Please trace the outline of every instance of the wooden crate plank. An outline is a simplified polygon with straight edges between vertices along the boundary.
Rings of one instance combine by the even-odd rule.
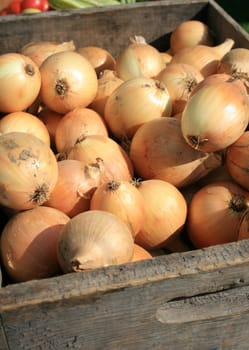
[[[93,8],[75,11],[45,12],[37,15],[22,16],[2,17],[0,20],[0,53],[8,52],[18,50],[25,44],[31,41],[42,40],[52,40],[65,41],[73,39],[77,47],[85,45],[99,45],[109,50],[115,55],[126,45],[131,35],[143,35],[148,42],[154,42],[163,49],[167,49],[168,41],[167,34],[174,29],[175,25],[184,20],[194,17],[205,8],[207,1],[187,1],[151,1],[138,4],[113,6],[106,8]]]

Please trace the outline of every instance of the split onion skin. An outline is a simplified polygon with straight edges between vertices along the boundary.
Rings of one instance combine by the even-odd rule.
[[[56,112],[64,114],[75,108],[88,106],[93,100],[97,92],[98,84],[96,72],[90,62],[80,54],[74,51],[57,52],[49,57],[40,65],[41,80],[40,99],[47,107]]]
[[[171,183],[179,188],[192,184],[206,175],[221,164],[222,160],[220,154],[210,153],[205,153],[194,149],[187,144],[182,135],[181,128],[181,121],[175,118],[171,117],[169,118],[158,118],[145,124],[138,129],[131,141],[129,155],[134,167],[135,172],[143,179],[160,179]]]
[[[36,99],[38,97],[41,86],[41,75],[38,66],[28,57],[18,53],[8,53],[0,55],[0,112],[8,113],[20,111],[27,109]]]
[[[127,225],[115,215],[109,212],[96,210],[90,210],[79,214],[74,217],[64,226],[58,241],[57,252],[58,260],[60,264],[61,268],[64,273],[84,271],[102,267],[130,262],[133,258],[134,242],[131,232]]]
[[[30,113],[21,111],[17,112],[13,112],[6,115],[0,119],[0,135],[9,132],[23,132],[30,133],[37,137],[49,146],[50,146],[50,135],[47,128],[41,120],[36,116]]]
[[[249,193],[235,182],[231,181],[223,181],[219,182],[215,182],[204,186],[195,193],[188,208],[188,212],[187,229],[188,235],[191,241],[196,248],[201,248],[219,244],[223,244],[236,241],[238,237],[238,232],[241,219],[248,208],[249,198]]]
[[[63,227],[70,219],[65,214],[53,208],[42,206],[15,214],[9,220],[2,231],[0,244],[1,252],[1,258],[5,269],[12,281],[17,282],[22,282],[37,279],[46,278],[61,274],[61,270],[57,258],[57,242],[61,231]]]
[[[150,179],[141,181],[138,188],[143,197],[145,214],[142,228],[135,238],[135,242],[149,251],[160,248],[166,248],[169,243],[175,240],[182,230],[185,224],[187,216],[187,205],[185,199],[179,190],[173,185],[165,181],[157,179]]]
[[[131,181],[118,181],[112,180],[97,187],[93,194],[91,198],[90,205],[90,210],[104,210],[112,213],[119,217],[130,229],[134,238],[141,228],[144,217],[144,206],[143,199],[138,189],[135,184]]]
[[[194,148],[206,152],[215,152],[220,151],[231,145],[241,136],[248,126],[249,116],[249,100],[248,95],[243,92],[236,84],[228,82],[222,82],[215,84],[205,85],[192,96],[186,105],[182,113],[181,122],[182,134],[188,144]]]
[[[0,161],[1,165],[0,180],[0,204],[8,208],[16,210],[23,210],[30,209],[43,204],[47,200],[57,181],[58,177],[58,167],[56,158],[50,147],[34,135],[22,132],[12,132],[0,135]]]

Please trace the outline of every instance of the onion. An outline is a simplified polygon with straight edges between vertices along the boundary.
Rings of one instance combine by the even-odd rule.
[[[182,230],[185,224],[187,215],[187,205],[185,199],[179,190],[173,185],[165,181],[157,179],[150,179],[148,180],[141,181],[138,188],[142,195],[144,200],[145,215],[142,228],[135,238],[135,242],[148,250],[166,247],[171,241],[176,239],[176,238]]]
[[[248,207],[249,193],[234,182],[227,181],[225,182],[217,182],[206,185],[196,192],[193,197],[188,208],[187,230],[190,239],[196,248],[199,248],[236,241],[238,236],[238,230],[241,219]]]
[[[199,70],[197,70],[193,65],[177,63],[168,65],[158,74],[157,79],[163,83],[166,87],[169,93],[172,104],[172,114],[176,114],[182,112],[195,86],[203,80],[203,77]]]
[[[26,112],[20,111],[18,112],[14,112],[7,114],[0,119],[0,134],[11,132],[24,132],[32,134],[40,139],[50,147],[50,136],[48,130],[44,124],[39,118],[32,114]]]
[[[141,36],[135,36],[130,38],[130,42],[119,54],[116,60],[116,71],[119,78],[125,81],[126,80],[137,77],[154,78],[164,67],[164,62],[163,58],[158,50],[154,47],[146,42],[146,40]]]
[[[75,272],[97,268],[112,265],[117,265],[131,261],[133,256],[134,242],[132,235],[127,225],[120,219],[112,213],[98,210],[90,210],[79,214],[72,218],[63,228],[58,244],[57,254],[60,265],[64,273],[71,272]]]
[[[230,51],[234,44],[234,40],[229,38],[222,43],[216,46],[198,45],[193,46],[195,47],[189,47],[182,49],[173,55],[172,59],[170,64],[175,63],[183,63],[192,65],[199,70],[204,77],[213,74],[217,73],[218,68],[220,61],[226,53]]]
[[[160,54],[163,60],[165,66],[167,66],[170,62],[172,59],[172,54],[171,54],[167,52],[160,52]]]
[[[247,89],[248,94],[249,92],[249,49],[245,48],[235,48],[231,50],[221,59],[220,64],[218,68],[218,72],[221,73],[225,73],[229,74],[236,79],[237,79],[241,80]]]
[[[114,179],[119,181],[124,180],[130,181],[133,177],[133,167],[132,163],[127,154],[119,144],[115,141],[109,137],[101,135],[88,135],[79,140],[72,148],[68,154],[68,159],[74,159],[79,160],[85,165],[90,164],[95,165],[100,168],[101,174],[101,183],[113,180]]]
[[[42,204],[47,200],[57,181],[58,175],[58,167],[56,158],[50,147],[34,135],[22,132],[12,132],[0,135],[0,165],[1,169],[0,176],[0,204],[9,208],[17,210],[23,210],[32,208]]]
[[[40,67],[44,60],[51,55],[57,52],[68,51],[72,51],[76,50],[74,42],[72,40],[67,42],[45,41],[40,41],[30,42],[21,47],[20,52],[21,53],[29,57],[36,63],[38,67]]]
[[[90,205],[90,209],[95,210],[102,210],[110,212],[118,216],[121,220],[125,222],[130,229],[134,238],[138,232],[141,228],[144,217],[144,206],[143,199],[138,189],[133,182],[129,181],[118,181],[112,180],[97,187],[91,198]]]
[[[178,187],[186,186],[196,182],[199,179],[207,174],[212,170],[220,165],[222,160],[219,154],[201,152],[194,149],[187,144],[184,139],[181,132],[181,121],[174,118],[159,118],[145,124],[139,128],[133,137],[130,146],[130,157],[137,175],[144,179],[151,179],[155,178],[167,181]]]
[[[241,91],[242,92],[246,94],[247,92],[245,87],[241,80],[234,78],[230,75],[225,73],[218,73],[208,76],[198,83],[193,89],[190,95],[191,98],[193,95],[204,86],[208,85],[215,84],[222,82],[226,82],[236,84]]]
[[[76,51],[86,58],[91,63],[95,70],[98,77],[100,76],[100,73],[107,69],[111,70],[115,70],[116,61],[112,55],[109,51],[101,47],[95,46],[85,46],[77,49]]]
[[[65,213],[70,217],[72,217],[80,213],[89,209],[90,205],[90,200],[93,193],[99,184],[100,178],[100,168],[90,164],[84,166],[80,161],[76,160],[65,159],[65,160],[58,161],[58,179],[54,189],[51,193],[48,201],[44,203],[44,205],[55,208]]]
[[[115,90],[109,97],[106,102],[104,116],[107,126],[113,135],[120,140],[125,139],[131,139],[138,128],[145,123],[159,117],[167,117],[171,115],[172,109],[172,105],[169,93],[164,84],[156,80],[148,78],[143,78],[134,78],[124,82],[118,87]]]
[[[172,52],[174,54],[183,48],[192,47],[196,45],[201,45],[199,44],[211,46],[215,43],[214,42],[213,37],[209,28],[206,24],[200,21],[196,20],[189,20],[182,22],[178,25],[177,25],[171,34],[170,39],[170,49]]]
[[[234,181],[249,191],[249,176],[248,172],[249,166],[249,131],[245,131],[237,140],[237,141],[230,145],[226,150],[225,163],[229,173]]]
[[[112,93],[115,89],[123,83],[123,80],[117,77],[116,72],[112,70],[103,70],[98,79],[98,88],[97,93],[94,99],[90,105],[89,106],[90,108],[94,110],[98,113],[103,117],[104,117],[104,111],[106,102],[108,98]]]
[[[98,83],[96,73],[90,62],[88,60],[78,53],[73,51],[57,52],[50,56],[44,61],[40,67],[41,79],[41,84],[40,97],[42,102],[49,108],[59,113],[66,113],[77,107],[86,107],[92,102],[97,92]]]
[[[46,107],[44,107],[39,111],[38,116],[40,119],[45,125],[48,131],[50,136],[50,140],[51,146],[54,150],[55,148],[55,132],[59,122],[61,119],[63,115],[54,111],[53,111]]]
[[[108,131],[103,119],[98,113],[91,109],[86,107],[84,108],[76,108],[69,112],[64,115],[59,122],[56,129],[55,134],[55,143],[57,151],[61,153],[65,153],[69,152],[76,142],[85,136],[90,135],[99,135],[108,136]]]
[[[41,75],[38,67],[29,57],[16,53],[8,53],[0,55],[0,111],[7,113],[24,110],[30,106],[36,99],[39,93],[41,85]]]
[[[134,244],[134,251],[133,255],[132,262],[139,261],[140,261],[153,258],[152,254],[144,248],[139,245],[135,243]]]
[[[246,129],[249,121],[249,97],[234,84],[229,82],[222,82],[220,83],[204,86],[192,96],[186,105],[183,111],[181,120],[182,132],[185,139],[193,148],[207,152],[214,152],[224,149],[236,141]]]
[[[16,214],[9,219],[2,232],[0,244],[2,261],[8,275],[15,282],[19,282],[50,277],[62,273],[57,258],[57,242],[62,229],[69,219],[65,214],[55,209],[46,207],[36,207],[36,208],[24,211]]]

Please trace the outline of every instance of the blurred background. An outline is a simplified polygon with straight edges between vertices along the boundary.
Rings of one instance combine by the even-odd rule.
[[[241,26],[249,32],[249,5],[248,0],[217,0],[215,1],[227,11],[235,20],[241,24]]]

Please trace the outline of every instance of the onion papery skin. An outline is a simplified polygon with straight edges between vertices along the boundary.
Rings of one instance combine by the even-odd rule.
[[[249,49],[245,48],[234,48],[230,51],[224,56],[220,62],[218,69],[218,73],[226,73],[231,75],[236,79],[238,79],[242,81],[245,86],[247,90],[247,93],[249,93]]]
[[[89,61],[77,52],[70,51],[56,53],[50,56],[44,61],[40,67],[41,79],[40,99],[48,108],[56,112],[64,114],[78,107],[87,107],[93,100],[97,92],[98,84],[96,72]]]
[[[217,73],[220,61],[226,53],[230,51],[233,47],[234,43],[233,39],[228,38],[222,43],[216,46],[198,45],[193,46],[195,47],[188,47],[180,50],[174,54],[169,64],[178,63],[183,63],[187,64],[192,65],[200,71],[204,78],[212,74]]]
[[[47,128],[41,120],[36,116],[30,113],[20,111],[18,112],[14,112],[7,114],[0,119],[0,135],[10,132],[24,132],[32,134],[40,139],[50,147],[50,135]]]
[[[101,47],[95,46],[85,46],[77,49],[76,51],[86,58],[91,63],[95,70],[98,78],[99,77],[100,77],[101,72],[102,72],[107,69],[111,70],[115,70],[116,62],[115,58],[112,55],[109,51]]]
[[[185,224],[187,216],[187,205],[185,199],[180,191],[173,185],[165,181],[157,179],[142,180],[138,188],[144,199],[145,214],[142,228],[135,238],[135,242],[148,250],[151,250],[159,248],[166,248],[168,244],[175,240],[182,230]]]
[[[96,210],[90,210],[79,214],[72,218],[63,228],[58,242],[57,253],[58,258],[61,268],[64,273],[83,271],[112,265],[116,265],[132,261],[134,246],[134,241],[131,232],[128,227],[123,221],[113,214],[109,212]]]
[[[11,132],[0,136],[0,162],[1,166],[0,179],[0,204],[8,208],[16,210],[26,210],[41,205],[47,200],[57,181],[58,175],[58,167],[56,158],[50,147],[34,135],[21,132]]]
[[[100,178],[100,172],[98,167],[88,165],[84,166],[80,161],[76,160],[65,159],[65,160],[58,161],[58,178],[55,187],[51,193],[48,201],[43,205],[55,208],[63,212],[70,217],[72,217],[80,213],[89,209],[90,205],[90,200],[93,193],[99,184]]]
[[[57,52],[68,51],[75,51],[76,48],[74,43],[72,40],[67,42],[45,41],[40,41],[30,42],[21,47],[20,52],[24,55],[28,56],[29,57],[36,63],[38,67],[40,67],[44,60],[48,57]]]
[[[184,48],[191,47],[197,45],[201,45],[214,46],[214,40],[210,30],[208,26],[204,23],[200,21],[196,20],[186,20],[188,21],[181,22],[173,31],[170,37],[170,49],[173,54]]]
[[[243,187],[247,190],[249,190],[249,171],[248,173],[249,167],[249,131],[245,131],[235,142],[226,149],[225,163],[229,173],[233,180]]]
[[[191,93],[197,84],[203,80],[203,77],[199,70],[197,70],[194,66],[187,64],[174,63],[167,66],[158,74],[157,79],[163,83],[166,87],[169,93],[172,104],[172,114],[176,114],[182,112],[189,98]]]
[[[144,78],[134,78],[123,83],[118,87],[115,90],[108,98],[105,106],[104,117],[107,126],[110,131],[110,133],[120,140],[125,139],[131,139],[138,128],[145,123],[159,117],[167,117],[171,116],[172,110],[172,105],[169,93],[164,84],[154,79]]]
[[[64,115],[59,122],[56,129],[55,134],[55,142],[56,148],[58,153],[68,153],[71,149],[80,138],[89,135],[99,135],[108,136],[108,131],[104,121],[98,113],[91,109],[86,107],[84,108],[76,108],[69,112]]]
[[[139,245],[135,243],[134,244],[134,251],[132,261],[133,262],[145,260],[154,258],[153,257],[152,254],[147,250]]]
[[[152,78],[156,77],[159,72],[164,68],[164,62],[163,58],[158,50],[153,46],[145,42],[142,37],[136,36],[130,40],[132,41],[128,46],[121,51],[117,57],[116,62],[116,67],[115,69],[119,78],[125,81],[134,78],[139,77]]]
[[[187,143],[194,148],[206,152],[216,152],[224,149],[236,141],[241,136],[248,126],[249,114],[249,101],[248,96],[241,91],[235,84],[227,82],[220,83],[204,86],[192,96],[186,105],[182,113],[181,123],[182,133]]]
[[[38,67],[29,57],[16,53],[8,53],[0,55],[0,112],[8,113],[25,110],[34,102],[39,94],[41,83],[41,75]]]
[[[12,216],[6,224],[1,235],[1,257],[8,276],[15,282],[21,282],[36,279],[46,278],[61,274],[61,270],[57,258],[57,244],[59,236],[63,227],[70,219],[65,214],[55,209],[41,206],[43,207],[38,207],[18,213]]]
[[[237,241],[238,235],[239,225],[242,217],[248,209],[249,192],[244,189],[236,183],[232,181],[216,182],[204,186],[195,193],[189,205],[188,210],[187,231],[190,239],[196,248],[200,248]]]
[[[100,183],[110,181],[114,179],[118,181],[124,180],[129,181],[133,178],[134,172],[133,165],[128,155],[118,143],[109,137],[101,135],[89,135],[84,137],[76,143],[68,154],[68,159],[75,159],[81,161],[85,165],[96,165],[96,167],[99,167],[101,174],[101,178]]]
[[[115,89],[123,83],[122,79],[118,78],[116,72],[111,70],[104,70],[100,75],[98,79],[98,88],[97,93],[94,99],[90,105],[89,106],[90,108],[94,110],[98,113],[103,117],[104,117],[104,115],[105,105],[108,98],[112,93]]]
[[[119,217],[130,229],[134,238],[141,228],[144,217],[144,206],[143,199],[136,185],[129,181],[118,181],[112,180],[97,187],[91,198],[90,205],[90,210],[104,210],[112,213]]]
[[[194,183],[217,167],[222,164],[222,159],[219,154],[211,153],[205,153],[194,149],[187,144],[182,135],[181,130],[181,121],[172,117],[170,118],[159,118],[145,124],[138,129],[131,141],[129,155],[137,175],[143,179],[160,179],[169,182],[179,188]]]

